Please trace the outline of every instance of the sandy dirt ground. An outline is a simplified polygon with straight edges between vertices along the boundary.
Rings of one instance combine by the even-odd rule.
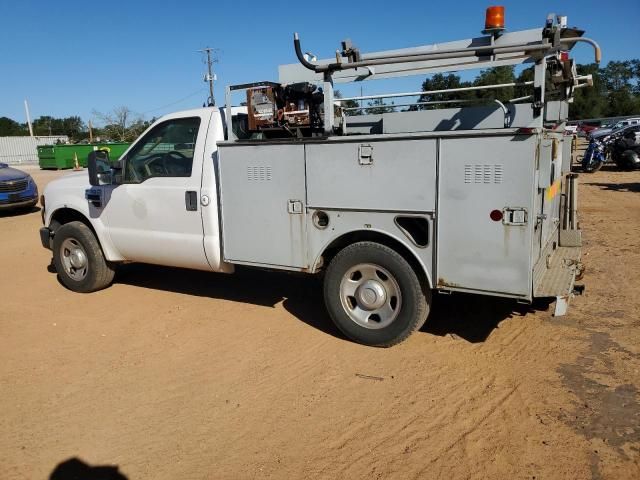
[[[0,479],[66,479],[64,471],[84,472],[81,478],[144,479],[388,479],[639,479],[640,467],[640,172],[603,171],[581,177],[581,223],[586,241],[583,251],[586,266],[584,295],[573,299],[568,316],[555,319],[543,304],[534,308],[472,295],[438,296],[428,324],[405,343],[390,349],[366,348],[343,339],[327,317],[316,278],[242,270],[231,276],[141,265],[121,267],[111,288],[92,294],[76,294],[63,288],[49,267],[50,255],[39,243],[40,212],[0,216]],[[64,173],[32,171],[40,187]]]

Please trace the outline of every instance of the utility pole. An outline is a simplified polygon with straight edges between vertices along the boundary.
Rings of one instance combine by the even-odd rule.
[[[214,89],[214,85],[215,75],[212,70],[212,64],[218,60],[212,58],[212,52],[215,52],[216,49],[210,48],[208,47],[198,51],[207,53],[207,61],[208,73],[205,77],[205,81],[208,81],[209,85],[209,92],[210,94],[207,102],[208,106],[215,106]]]
[[[25,99],[24,102],[25,109],[27,122],[28,124],[30,135],[32,137],[34,136],[33,131],[32,125],[30,117],[29,109],[27,99]]]

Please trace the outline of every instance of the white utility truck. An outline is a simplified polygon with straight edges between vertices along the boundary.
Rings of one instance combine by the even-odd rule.
[[[466,292],[510,298],[527,303],[538,297],[556,297],[556,314],[563,314],[580,270],[580,232],[577,220],[577,184],[571,170],[570,146],[563,132],[574,91],[591,83],[590,77],[578,77],[569,52],[578,41],[592,44],[599,62],[599,47],[578,29],[566,27],[566,17],[550,16],[542,28],[506,33],[499,17],[488,15],[484,35],[473,39],[364,54],[346,40],[334,59],[315,61],[303,53],[298,35],[293,36],[298,63],[279,67],[279,82],[260,82],[226,87],[226,105],[232,105],[232,95],[242,95],[247,107],[203,108],[166,115],[157,121],[113,164],[98,151],[90,154],[88,173],[72,174],[49,183],[41,200],[44,225],[40,232],[43,246],[52,250],[55,267],[62,283],[73,291],[89,292],[108,287],[120,262],[139,262],[227,273],[237,265],[323,274],[325,303],[330,317],[347,337],[368,345],[389,346],[400,342],[422,326],[429,313],[433,292]],[[521,64],[532,66],[533,80],[522,83],[476,86],[431,92],[408,92],[338,99],[334,95],[334,83]],[[505,103],[483,94],[472,100],[455,97],[463,92],[517,87],[528,92]],[[380,111],[352,102],[381,98],[414,99]]]

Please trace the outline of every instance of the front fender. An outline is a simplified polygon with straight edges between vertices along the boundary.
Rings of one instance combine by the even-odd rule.
[[[102,220],[101,216],[95,214],[95,212],[90,211],[89,202],[78,203],[77,198],[69,196],[68,198],[63,197],[57,200],[54,204],[50,205],[48,198],[47,201],[44,222],[45,226],[49,227],[53,218],[62,216],[66,216],[64,212],[67,210],[81,215],[84,219],[92,228],[101,246],[106,259],[113,262],[122,261],[126,260],[115,247],[109,235],[107,227]]]

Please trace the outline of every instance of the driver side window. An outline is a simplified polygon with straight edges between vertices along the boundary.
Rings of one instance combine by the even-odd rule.
[[[190,177],[191,173],[195,146],[201,119],[197,117],[168,120],[158,125],[148,132],[126,156],[124,168],[124,183],[140,183],[152,177]]]

